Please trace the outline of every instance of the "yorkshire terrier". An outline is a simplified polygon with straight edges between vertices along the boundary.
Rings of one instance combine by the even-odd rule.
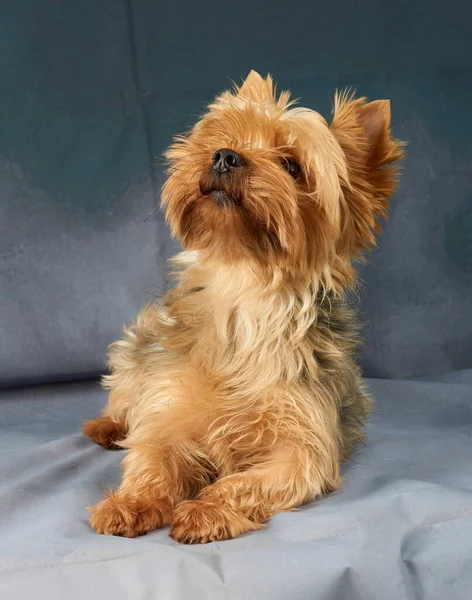
[[[103,381],[111,395],[102,416],[84,423],[83,432],[101,446],[126,448],[122,484],[91,510],[90,524],[98,533],[134,537],[170,524],[172,538],[183,543],[199,543],[227,539],[261,528],[277,512],[291,510],[339,487],[340,467],[363,437],[363,426],[371,404],[355,362],[359,339],[357,319],[345,296],[357,284],[353,262],[371,245],[396,186],[398,163],[403,157],[403,144],[391,137],[389,100],[370,102],[347,93],[336,95],[331,125],[318,112],[293,106],[288,92],[277,94],[270,75],[265,78],[252,71],[242,85],[220,95],[188,134],[177,138],[167,153],[169,169],[161,200],[172,232],[185,250],[173,259],[176,284],[159,302],[145,306],[122,340],[112,344],[109,359],[110,374]]]

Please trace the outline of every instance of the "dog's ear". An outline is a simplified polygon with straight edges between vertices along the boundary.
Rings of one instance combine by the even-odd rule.
[[[270,75],[265,78],[252,69],[246,78],[241,87],[236,87],[236,92],[237,96],[243,98],[257,102],[262,102],[274,99],[274,88],[273,81]]]
[[[388,201],[395,192],[398,176],[398,163],[403,157],[403,143],[392,138],[391,127],[390,100],[379,100],[368,103],[365,98],[354,98],[351,94],[342,93],[335,96],[334,116],[330,128],[344,152],[347,163],[349,181],[342,183],[343,192],[348,211],[347,220],[352,226],[350,234],[351,242],[349,250],[353,251],[352,242],[356,248],[369,246],[375,244],[374,233],[380,230],[377,219],[386,216]]]
[[[359,118],[367,144],[367,161],[371,164],[376,164],[383,160],[388,149],[390,134],[391,117],[390,104],[390,100],[377,100],[359,107]]]

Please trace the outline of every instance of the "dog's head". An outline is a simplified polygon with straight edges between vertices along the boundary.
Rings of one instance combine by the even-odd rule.
[[[387,200],[394,192],[396,180],[395,163],[402,158],[402,144],[391,137],[389,100],[371,102],[345,94],[336,94],[333,119],[330,126],[321,115],[309,109],[294,107],[287,91],[277,96],[271,77],[263,78],[253,70],[241,87],[224,93],[211,104],[208,111],[187,135],[178,137],[166,154],[170,164],[168,179],[163,188],[162,202],[172,230],[185,248],[195,250],[224,262],[250,261],[267,266],[275,266],[295,277],[311,276],[315,273],[347,283],[352,274],[351,259],[363,248],[373,244],[378,218],[385,215]]]

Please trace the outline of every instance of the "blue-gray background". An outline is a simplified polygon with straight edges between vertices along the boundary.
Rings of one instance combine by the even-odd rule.
[[[223,1],[101,0],[0,0],[0,388],[0,482],[0,599],[5,600],[131,600],[445,600],[470,600],[472,587],[472,114],[472,2],[453,0]],[[346,467],[342,491],[289,514],[278,514],[264,530],[234,540],[188,548],[171,541],[167,528],[136,540],[98,536],[88,528],[86,507],[100,500],[104,489],[118,485],[120,453],[106,452],[79,434],[82,419],[97,415],[107,398],[95,379],[104,369],[105,348],[144,303],[164,289],[164,260],[176,250],[159,211],[143,222],[158,202],[163,173],[158,157],[175,133],[188,128],[213,96],[254,69],[269,72],[305,104],[329,116],[334,89],[352,85],[364,96],[392,99],[394,134],[409,142],[405,173],[378,249],[362,269],[361,305],[367,337],[362,363],[377,404],[367,427],[368,441]]]
[[[116,0],[82,0],[78,2],[3,0],[0,21],[0,379],[2,385],[92,375],[103,370],[105,347],[133,317],[140,306],[163,288],[163,260],[175,251],[159,212],[144,220],[158,202],[162,173],[158,159],[174,133],[187,129],[215,94],[246,75],[251,68],[272,73],[282,88],[289,88],[302,103],[330,117],[332,96],[336,87],[355,86],[359,94],[392,100],[394,134],[409,142],[404,176],[378,251],[369,257],[369,265],[362,269],[361,307],[366,323],[365,372],[371,376],[402,377],[467,367],[471,365],[472,229],[472,95],[471,4],[465,2],[375,1],[307,2],[200,1]]]

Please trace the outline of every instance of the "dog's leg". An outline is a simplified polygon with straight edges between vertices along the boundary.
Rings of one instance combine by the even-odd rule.
[[[191,443],[181,443],[171,447],[160,449],[144,443],[138,447],[130,449],[123,462],[123,478],[120,488],[115,492],[110,492],[104,500],[91,509],[90,525],[99,533],[129,537],[134,537],[159,528],[169,523],[175,505],[182,499],[192,497],[211,481],[211,472],[197,448]]]
[[[197,500],[184,501],[176,507],[172,519],[171,535],[175,540],[185,543],[203,543],[211,541],[232,538],[249,531],[260,529],[275,513],[290,510],[336,488],[340,481],[337,451],[333,455],[317,456],[301,447],[288,446],[274,452],[271,459],[250,468],[244,472],[223,477],[204,489]]]
[[[154,334],[152,326],[154,315],[153,308],[149,306],[144,308],[138,316],[136,323],[126,330],[124,339],[113,343],[110,347],[108,363],[110,374],[102,378],[102,385],[110,391],[107,405],[103,411],[102,416],[85,421],[82,427],[82,432],[96,443],[108,449],[115,449],[120,447],[115,443],[121,441],[126,437],[127,431],[126,417],[129,409],[135,402],[140,393],[142,374],[142,369],[146,356],[146,349]]]

